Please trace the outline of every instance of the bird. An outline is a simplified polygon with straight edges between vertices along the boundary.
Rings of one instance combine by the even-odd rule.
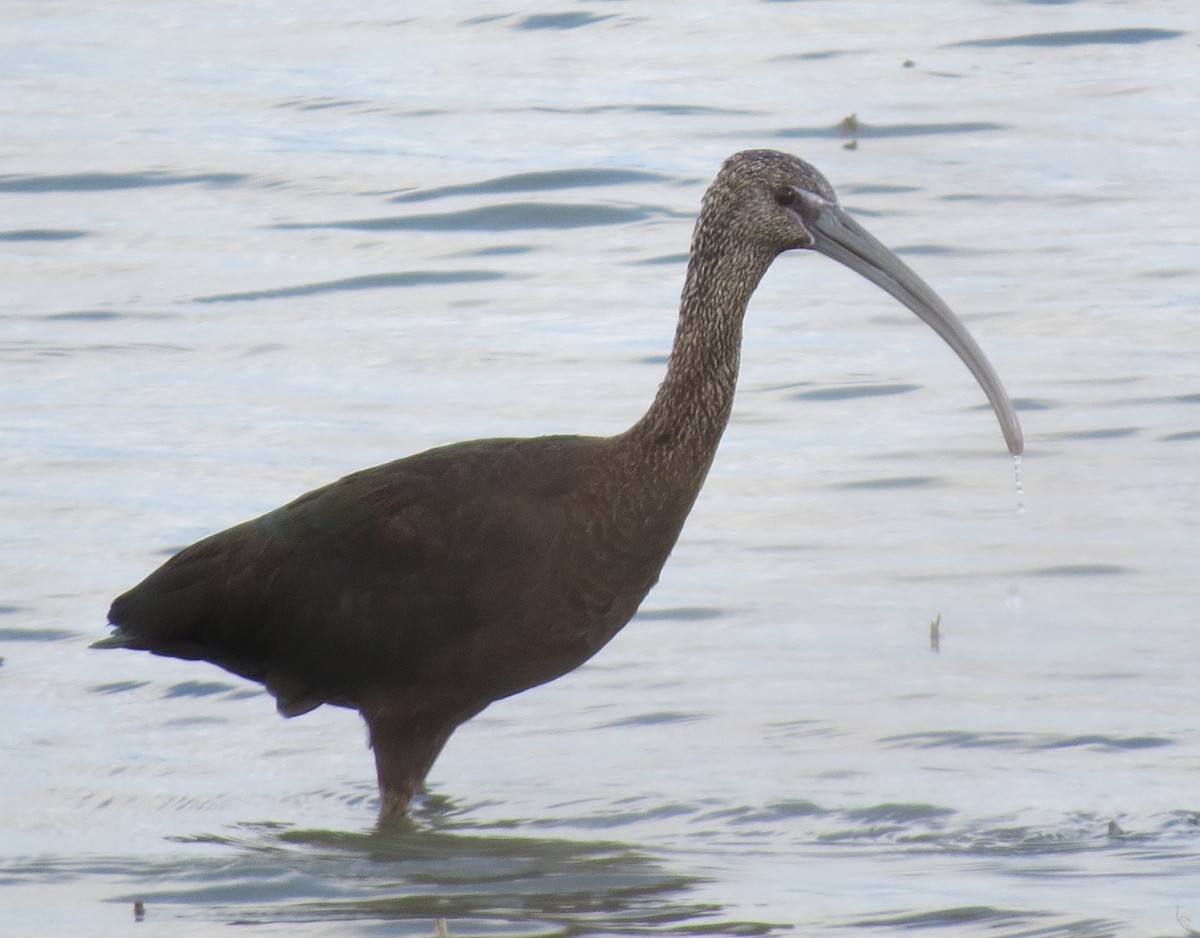
[[[809,249],[832,258],[881,287],[932,327],[971,370],[991,404],[1012,455],[1023,452],[1023,435],[1009,395],[972,336],[932,289],[842,209],[832,186],[812,164],[789,154],[757,148],[736,153],[725,160],[704,195],[694,229],[667,371],[648,409],[630,428],[613,436],[558,435],[483,439],[446,445],[354,473],[256,518],[204,538],[176,554],[110,605],[111,635],[92,647],[136,649],[179,659],[206,661],[266,687],[283,717],[295,717],[326,704],[357,710],[365,721],[378,779],[380,829],[399,825],[452,732],[492,703],[562,676],[592,658],[628,623],[657,581],[710,469],[733,407],[746,309],[760,280],[779,253]]]

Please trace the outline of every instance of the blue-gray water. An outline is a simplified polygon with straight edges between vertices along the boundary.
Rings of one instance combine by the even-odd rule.
[[[1198,21],[1193,2],[771,2],[459,4],[445,13],[397,3],[8,3],[0,11],[0,531],[0,932],[107,936],[133,929],[133,901],[145,903],[138,934],[205,935],[236,921],[274,935],[434,935],[439,917],[451,935],[759,934],[1177,936],[1200,926],[1200,219]],[[619,431],[639,416],[662,374],[691,225],[703,188],[725,155],[751,145],[785,148],[820,165],[857,217],[914,265],[967,321],[1019,404],[1028,438],[1022,514],[999,431],[976,385],[950,351],[886,295],[820,256],[783,256],[751,305],[736,414],[703,495],[660,584],[630,627],[585,669],[495,706],[453,737],[408,835],[373,837],[374,774],[357,716],[327,709],[284,723],[260,690],[210,666],[95,650],[108,602],[180,546],[355,469],[447,441],[487,435]]]

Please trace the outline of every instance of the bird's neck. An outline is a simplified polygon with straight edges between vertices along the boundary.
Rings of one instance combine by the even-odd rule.
[[[694,497],[703,482],[730,416],[739,368],[743,320],[750,298],[774,256],[741,246],[729,230],[702,215],[695,231],[681,303],[680,314],[666,375],[647,414],[624,435],[649,474],[659,476],[659,481]]]

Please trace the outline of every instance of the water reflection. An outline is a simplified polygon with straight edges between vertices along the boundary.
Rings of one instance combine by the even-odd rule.
[[[692,895],[704,879],[671,868],[668,863],[637,848],[614,841],[582,841],[463,831],[450,818],[453,810],[427,803],[420,820],[401,830],[352,832],[296,829],[273,823],[246,824],[230,832],[178,838],[177,843],[203,848],[196,857],[120,861],[128,886],[108,900],[142,906],[147,920],[177,917],[174,907],[187,906],[189,917],[203,907],[212,920],[230,924],[334,921],[389,922],[388,934],[435,934],[442,926],[450,934],[494,935],[504,934],[559,935],[599,932],[608,934],[681,933],[763,934],[773,929],[766,923],[722,920],[722,908]],[[109,859],[72,872],[94,875],[114,865]]]

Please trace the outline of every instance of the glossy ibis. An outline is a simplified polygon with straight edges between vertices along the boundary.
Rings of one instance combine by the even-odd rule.
[[[965,362],[991,401],[1013,455],[1024,447],[1018,420],[1000,380],[962,324],[921,279],[842,210],[830,185],[816,169],[793,155],[753,149],[730,156],[707,191],[695,226],[674,343],[665,377],[649,410],[629,430],[609,438],[574,436],[481,440],[448,445],[353,474],[185,549],[112,604],[109,618],[117,631],[96,646],[133,648],[183,659],[201,659],[265,685],[283,716],[297,716],[326,703],[358,710],[366,721],[377,767],[381,825],[399,820],[452,731],[491,703],[567,673],[593,656],[627,623],[657,580],[705,478],[730,415],[738,370],[743,319],[752,293],[775,256],[789,249],[812,249],[835,259],[883,288],[929,324]]]

